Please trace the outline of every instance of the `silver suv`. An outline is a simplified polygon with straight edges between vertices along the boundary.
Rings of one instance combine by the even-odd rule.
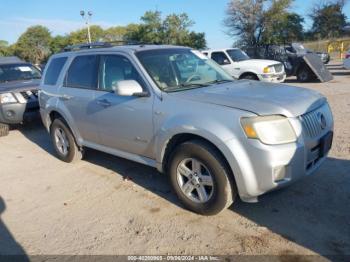
[[[51,57],[44,73],[39,98],[42,120],[50,134],[58,157],[65,162],[72,162],[81,159],[85,148],[92,148],[154,167],[169,176],[173,189],[185,207],[195,212],[206,215],[216,214],[231,205],[237,195],[245,202],[256,202],[260,195],[287,185],[314,172],[325,159],[331,147],[333,136],[333,120],[330,108],[325,98],[316,92],[301,88],[245,80],[236,82],[214,62],[199,52],[185,47],[148,45],[112,46],[101,44],[67,50]]]

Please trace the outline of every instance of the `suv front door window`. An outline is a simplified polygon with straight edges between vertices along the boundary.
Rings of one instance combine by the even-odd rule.
[[[231,64],[231,63],[227,55],[223,52],[213,52],[211,55],[211,59],[212,59],[217,63],[222,66],[224,65],[228,65]]]
[[[151,156],[149,145],[153,136],[153,121],[152,117],[153,103],[153,96],[146,97],[120,96],[113,92],[119,81],[130,80],[136,80],[145,90],[145,84],[139,72],[129,59],[121,55],[101,55],[99,66],[99,91],[97,91],[95,100],[99,107],[95,113],[97,120],[101,140],[101,144],[113,148],[117,148],[124,151],[145,156]]]

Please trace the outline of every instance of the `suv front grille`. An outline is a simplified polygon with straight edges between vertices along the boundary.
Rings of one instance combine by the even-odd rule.
[[[278,64],[274,65],[275,72],[278,73],[282,72],[283,70],[283,65],[281,64]]]
[[[23,97],[27,102],[29,99],[38,98],[38,90],[27,90],[29,91],[24,91],[20,92]]]
[[[325,129],[329,129],[330,125],[332,125],[333,121],[331,112],[329,107],[327,103],[325,105],[311,112],[305,114],[300,117],[301,123],[302,121],[303,129],[304,131],[309,138],[315,138],[319,136],[323,133]],[[323,115],[325,120],[326,126],[322,126],[320,117]]]

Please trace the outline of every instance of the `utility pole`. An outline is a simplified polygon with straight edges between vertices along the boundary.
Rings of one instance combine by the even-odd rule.
[[[88,37],[88,43],[91,43],[90,25],[90,21],[92,16],[92,12],[90,11],[87,12],[87,16],[84,10],[80,11],[80,14],[85,21],[86,27],[87,25]]]

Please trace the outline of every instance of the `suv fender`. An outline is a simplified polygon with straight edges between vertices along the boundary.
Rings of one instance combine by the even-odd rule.
[[[247,202],[257,202],[257,199],[251,197],[255,192],[259,191],[258,186],[254,173],[249,164],[245,166],[244,173],[240,167],[239,162],[245,161],[246,163],[250,163],[249,158],[246,153],[239,140],[234,138],[231,139],[225,143],[221,142],[220,139],[213,134],[202,130],[199,132],[193,132],[193,130],[188,130],[180,132],[176,132],[175,133],[176,129],[174,129],[171,137],[163,137],[162,141],[158,141],[161,145],[162,150],[157,153],[157,168],[159,172],[164,172],[164,165],[163,161],[168,161],[165,159],[167,147],[172,138],[176,136],[184,135],[193,136],[193,138],[202,139],[210,143],[218,149],[218,150],[223,156],[227,162],[232,172],[233,177],[237,186],[239,196],[243,200]],[[236,151],[232,152],[232,147],[234,147]],[[243,176],[243,173],[247,175]]]
[[[182,117],[183,122],[181,124],[176,120],[176,125],[170,123],[166,124],[158,130],[162,130],[161,133],[157,134],[156,148],[161,148],[156,153],[156,166],[159,172],[164,172],[165,161],[167,161],[166,156],[167,147],[174,137],[183,135],[195,138],[199,138],[207,141],[217,148],[218,150],[223,156],[227,162],[231,170],[238,189],[238,192],[241,198],[247,201],[254,202],[257,200],[253,199],[249,199],[250,192],[254,192],[257,190],[258,186],[252,170],[246,170],[242,171],[238,163],[241,161],[249,161],[249,158],[246,153],[239,140],[232,131],[222,124],[216,121],[216,127],[212,130],[226,130],[220,134],[215,134],[199,126],[194,126],[192,122],[187,121]],[[243,177],[243,173],[252,175]],[[232,153],[233,146],[236,150]],[[249,169],[251,165],[246,165]]]
[[[61,116],[62,118],[67,124],[69,128],[72,132],[74,136],[76,142],[79,147],[82,146],[83,142],[83,140],[78,130],[75,125],[73,120],[71,116],[68,111],[61,108],[63,107],[48,107],[48,108],[44,110],[49,113],[45,114],[47,115],[44,125],[45,124],[47,130],[50,131],[50,127],[53,121],[54,120],[49,117],[54,113],[55,113]]]

